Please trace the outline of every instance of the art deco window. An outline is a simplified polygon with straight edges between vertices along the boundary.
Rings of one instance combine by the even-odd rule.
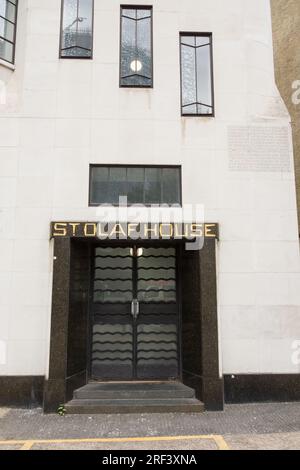
[[[153,83],[153,68],[152,45],[152,7],[121,7],[121,31],[120,62],[120,86],[125,87],[152,87]]]
[[[127,196],[128,205],[135,204],[143,204],[147,205],[154,204],[166,204],[170,205],[177,204],[181,205],[181,168],[174,166],[170,167],[154,166],[148,166],[144,167],[140,166],[113,166],[91,165],[90,170],[90,205],[110,204],[119,205],[119,196]]]
[[[62,19],[61,34],[60,57],[63,58],[92,58],[93,38],[93,16],[94,0],[62,0]]]
[[[18,0],[0,0],[0,59],[4,60],[10,63],[14,63],[15,49],[16,31],[17,9],[17,4]]]
[[[213,88],[212,50],[212,34],[207,34],[181,33],[180,37],[181,55],[181,102],[182,115],[214,115]]]

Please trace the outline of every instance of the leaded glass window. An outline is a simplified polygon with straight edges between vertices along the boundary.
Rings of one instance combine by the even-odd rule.
[[[62,20],[61,43],[60,58],[92,58],[93,38],[93,16],[94,0],[62,0]]]
[[[180,37],[181,55],[181,96],[182,102],[181,107],[182,111],[182,115],[214,115],[213,88],[212,53],[212,34],[201,34],[181,33]]]
[[[14,63],[15,49],[16,30],[17,10],[17,6],[18,0],[0,0],[0,59],[4,60],[10,63]]]
[[[153,83],[153,68],[152,45],[152,7],[121,7],[121,42],[120,61],[120,86],[129,87],[152,87]]]

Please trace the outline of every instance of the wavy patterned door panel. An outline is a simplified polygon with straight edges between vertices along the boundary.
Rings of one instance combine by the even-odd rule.
[[[132,253],[129,247],[121,248],[100,248],[95,249],[93,289],[93,309],[92,354],[92,379],[124,379],[129,380],[133,378],[134,369],[133,360],[133,322],[131,314],[131,304],[133,296],[133,262]]]
[[[94,379],[130,380],[135,379],[160,379],[177,378],[179,374],[179,349],[178,345],[179,327],[179,316],[176,279],[176,248],[121,247],[117,248],[101,248],[95,249],[93,292],[92,375]],[[133,304],[138,305],[137,315],[133,314]]]
[[[178,347],[179,319],[176,282],[176,248],[144,248],[138,251],[137,264],[137,297],[140,307],[136,327],[136,370],[137,378],[146,379],[179,378],[179,351]]]

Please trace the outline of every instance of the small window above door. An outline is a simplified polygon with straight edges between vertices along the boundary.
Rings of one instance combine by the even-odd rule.
[[[149,205],[181,205],[181,168],[177,166],[114,166],[90,165],[90,184],[89,205],[94,206],[105,204],[119,205],[119,201],[120,197],[127,197],[127,201],[128,205],[138,204]]]

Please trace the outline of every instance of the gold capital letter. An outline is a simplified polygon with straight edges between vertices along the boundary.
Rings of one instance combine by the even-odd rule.
[[[97,233],[97,224],[93,223],[86,223],[84,227],[84,235],[87,237],[96,237]],[[92,227],[92,233],[89,232],[89,228]]]
[[[183,238],[183,224],[176,223],[174,228],[175,230],[175,238]]]
[[[154,234],[155,237],[159,236],[158,235],[158,225],[156,224],[151,224],[151,228],[147,228],[149,227],[146,225],[144,227],[144,236],[147,237],[148,237],[149,234]]]
[[[67,224],[65,223],[55,223],[54,226],[54,231],[53,236],[56,237],[66,237],[67,235]]]
[[[76,229],[79,225],[80,227],[80,223],[69,223],[69,224],[72,228],[72,236],[75,236],[76,234]]]
[[[107,238],[108,236],[108,232],[106,232],[102,231],[103,228],[101,223],[99,223],[98,226],[98,237],[101,238]]]
[[[172,237],[174,232],[174,228],[172,224],[160,224],[160,236],[163,238],[170,238]],[[165,227],[167,227],[171,230],[170,231],[168,234],[164,234],[163,232],[163,228]]]
[[[216,238],[215,233],[213,233],[212,229],[216,227],[216,225],[214,224],[205,224],[205,237],[210,238]]]
[[[191,237],[195,237],[198,238],[203,237],[203,224],[192,224],[191,227]]]
[[[131,223],[129,224],[128,225],[128,237],[131,238],[131,234],[133,233],[137,234],[137,228],[139,225],[140,224]]]
[[[126,237],[126,234],[121,224],[116,224],[111,232],[110,236],[112,237],[114,235],[124,235],[122,236]]]

